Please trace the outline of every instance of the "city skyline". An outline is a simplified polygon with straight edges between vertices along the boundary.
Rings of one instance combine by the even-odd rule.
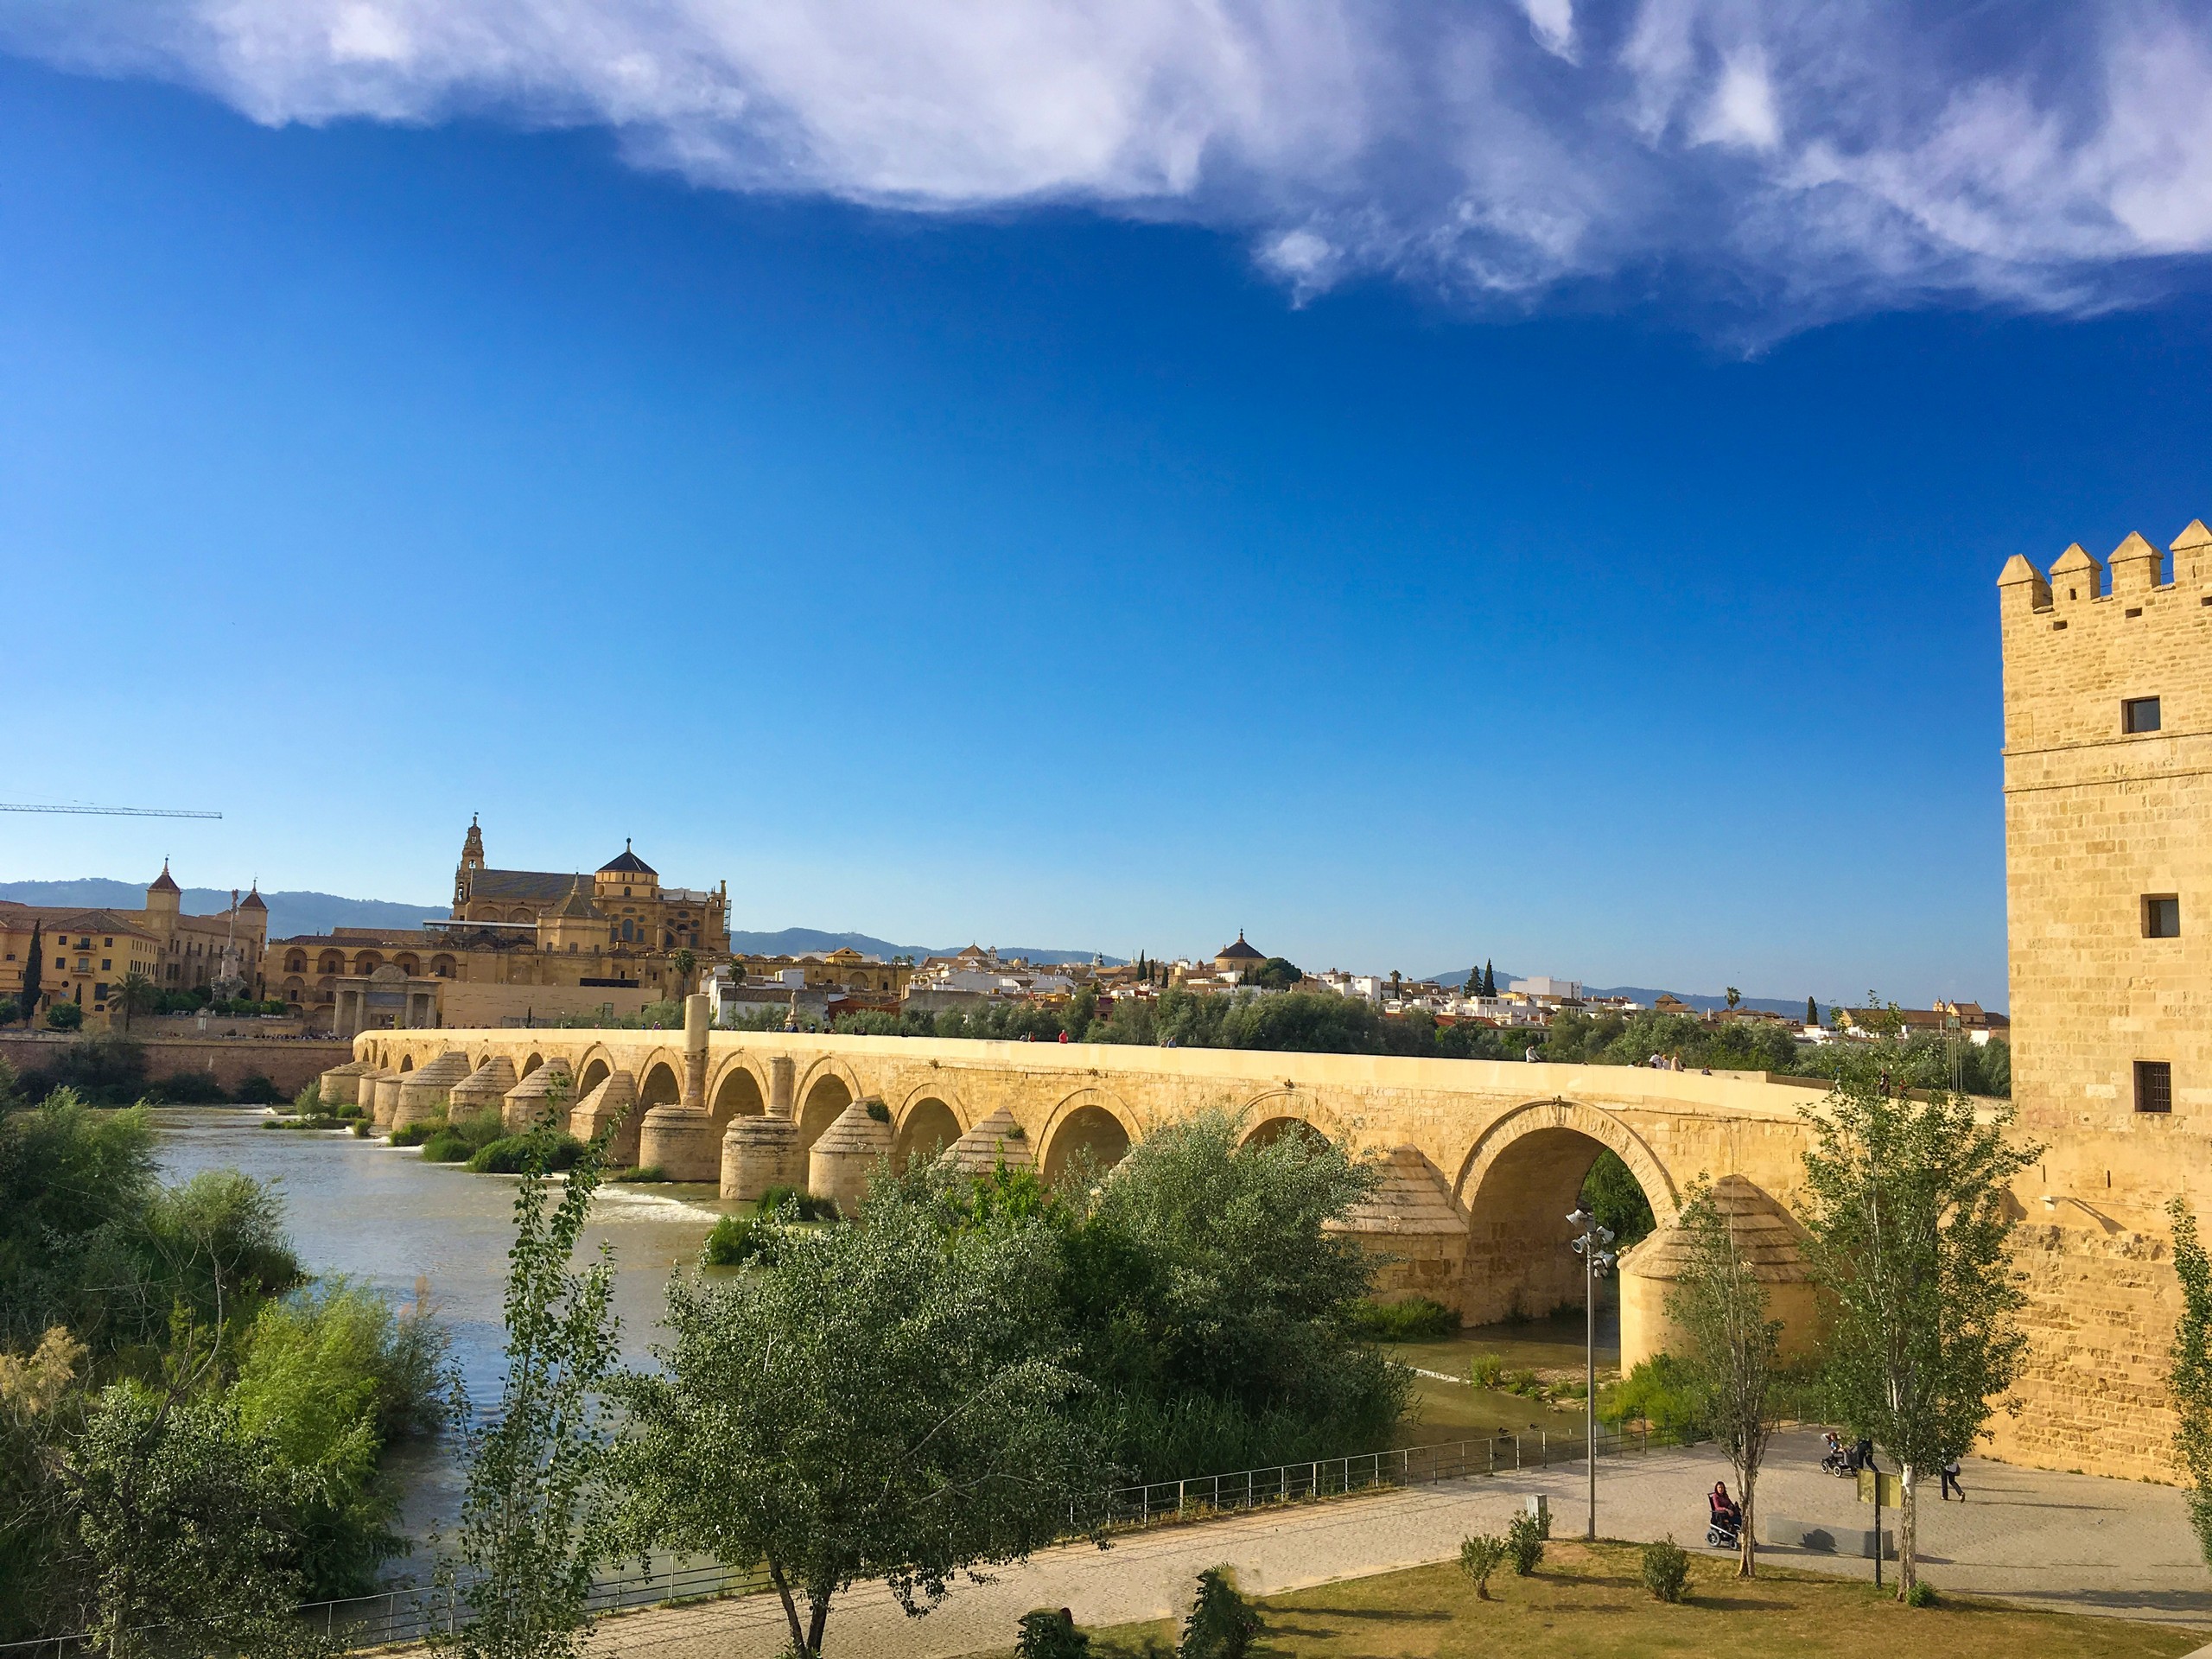
[[[1293,961],[1432,969],[1467,952],[1597,982],[1998,999],[2005,980],[1996,575],[2007,556],[2170,537],[2196,515],[2209,322],[2195,231],[2177,217],[2064,249],[2015,214],[1989,257],[1788,301],[1789,270],[1755,247],[1675,272],[1680,232],[1606,234],[1638,164],[1610,140],[1585,146],[1592,255],[1505,297],[1395,257],[1287,273],[1281,227],[1191,188],[1175,212],[1088,185],[899,203],[827,176],[782,188],[672,171],[585,105],[542,120],[500,96],[358,108],[311,73],[259,90],[134,46],[121,22],[92,45],[0,12],[0,233],[21,256],[0,267],[0,529],[17,617],[13,798],[219,808],[219,824],[0,817],[0,875],[134,878],[167,854],[216,880],[367,895],[417,891],[476,810],[515,866],[557,868],[638,835],[664,868],[726,877],[746,919],[914,938],[1199,942],[1256,922]],[[1702,135],[1698,109],[1764,107],[1714,40],[1655,156],[1675,203],[1711,188],[1744,223],[1821,128],[1782,66],[1763,83],[1783,139],[1764,149]],[[1529,76],[1616,61],[1605,11],[1563,9],[1565,35],[1509,14]],[[2067,157],[2104,156],[2113,225],[2159,195],[2107,111]],[[2056,48],[1987,40],[1998,70]]]

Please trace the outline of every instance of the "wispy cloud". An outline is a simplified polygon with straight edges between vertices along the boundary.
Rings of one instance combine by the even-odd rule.
[[[1760,333],[1861,309],[1942,299],[2075,312],[2127,302],[2212,247],[2212,14],[2156,0],[2080,0],[2050,7],[1682,0],[1436,0],[1392,7],[1334,0],[810,0],[802,5],[723,0],[0,0],[0,48],[83,72],[160,77],[203,89],[261,122],[435,121],[464,112],[539,125],[605,125],[636,162],[732,190],[819,194],[919,213],[1057,201],[1210,224],[1249,239],[1258,264],[1303,295],[1376,272],[1475,301],[1531,305],[1564,289],[1663,280]]]

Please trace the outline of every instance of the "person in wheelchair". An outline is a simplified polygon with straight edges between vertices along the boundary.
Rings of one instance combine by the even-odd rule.
[[[1732,1547],[1737,1544],[1742,1522],[1741,1510],[1730,1497],[1724,1482],[1717,1482],[1708,1495],[1709,1514],[1707,1544],[1716,1547]]]

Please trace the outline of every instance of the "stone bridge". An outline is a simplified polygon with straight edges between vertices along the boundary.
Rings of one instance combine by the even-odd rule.
[[[1566,1219],[1599,1151],[1617,1152],[1642,1186],[1662,1231],[1628,1262],[1622,1290],[1624,1362],[1662,1345],[1667,1227],[1697,1179],[1724,1180],[1731,1207],[1768,1239],[1777,1311],[1802,1332],[1811,1300],[1786,1214],[1796,1201],[1808,1133],[1800,1109],[1821,1100],[1826,1085],[1765,1074],[1217,1050],[714,1031],[705,1028],[703,999],[694,999],[691,1028],[669,1032],[580,1029],[376,1031],[355,1039],[353,1062],[329,1075],[327,1098],[359,1098],[383,1125],[496,1106],[518,1128],[542,1109],[557,1077],[572,1130],[588,1135],[612,1122],[616,1161],[660,1165],[671,1179],[717,1182],[723,1197],[747,1200],[780,1181],[849,1199],[879,1158],[949,1155],[980,1169],[1001,1158],[1056,1180],[1079,1158],[1106,1167],[1159,1127],[1217,1105],[1239,1114],[1251,1139],[1311,1131],[1386,1160],[1384,1185],[1344,1227],[1385,1257],[1385,1287],[1435,1296],[1477,1323],[1580,1304],[1583,1287]]]

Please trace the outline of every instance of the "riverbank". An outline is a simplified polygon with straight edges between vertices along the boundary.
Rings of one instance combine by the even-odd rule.
[[[260,1128],[269,1115],[256,1107],[170,1107],[153,1112],[162,1178],[176,1182],[206,1169],[232,1167],[270,1185],[283,1202],[285,1228],[301,1262],[319,1279],[342,1277],[379,1291],[398,1306],[425,1300],[453,1332],[453,1359],[474,1402],[497,1400],[504,1344],[503,1300],[516,1180],[423,1161],[416,1152],[341,1131],[272,1133]],[[587,1249],[611,1246],[616,1266],[614,1305],[626,1358],[649,1363],[669,1277],[696,1262],[706,1236],[725,1209],[708,1189],[609,1185],[600,1189],[586,1236]],[[391,1466],[402,1485],[400,1532],[418,1541],[457,1516],[460,1487],[451,1435],[396,1451]],[[411,1576],[412,1562],[393,1563],[395,1577]]]

